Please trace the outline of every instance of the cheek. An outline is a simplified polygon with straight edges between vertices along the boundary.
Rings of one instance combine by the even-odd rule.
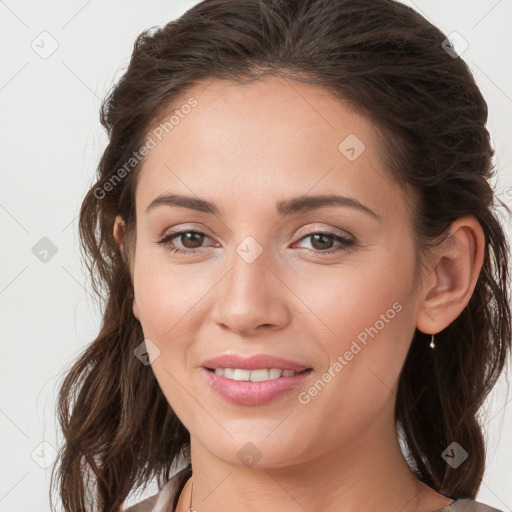
[[[204,312],[201,312],[201,299],[208,292],[208,286],[197,271],[193,271],[192,266],[171,264],[152,254],[145,254],[142,249],[136,261],[134,277],[134,289],[145,339],[150,339],[159,349],[158,355],[152,363],[151,368],[166,399],[181,420],[201,417],[195,402],[190,400],[190,393],[195,396],[197,392],[194,388],[194,383],[190,381],[190,372],[193,365],[190,355],[190,348],[194,346],[201,323],[204,322]]]
[[[301,398],[311,418],[319,418],[319,423],[326,417],[330,418],[330,426],[324,427],[326,437],[339,438],[341,424],[344,438],[349,438],[374,419],[376,414],[393,398],[393,390],[397,382],[415,328],[414,315],[410,286],[413,269],[408,260],[402,260],[391,266],[387,257],[380,261],[376,258],[364,268],[340,269],[337,275],[332,272],[320,276],[301,287],[302,299],[322,320],[312,322],[308,322],[312,329],[317,335],[317,340],[329,357],[329,361],[320,371],[319,380]]]
[[[197,266],[171,263],[162,256],[142,250],[137,256],[134,272],[134,292],[140,314],[140,321],[145,334],[149,338],[153,337],[160,342],[177,337],[178,333],[186,327],[190,330],[191,325],[198,316],[201,298],[206,295],[210,286],[208,280],[204,278],[204,273],[200,273]]]
[[[411,292],[412,274],[413,269],[409,260],[402,256],[401,260],[394,259],[395,255],[385,253],[379,254],[375,251],[370,261],[354,261],[338,266],[320,266],[316,268],[301,269],[300,275],[292,274],[285,278],[286,282],[293,283],[293,291],[300,300],[301,306],[308,318],[314,319],[319,328],[318,333],[340,341],[351,339],[377,323],[377,327],[380,332],[389,331],[388,325],[400,323],[405,315],[396,311],[415,298]],[[380,318],[384,316],[384,325]]]
[[[343,359],[343,371],[334,372],[351,385],[351,389],[366,388],[372,383],[382,388],[381,380],[391,388],[397,379],[415,329],[414,306],[414,296],[412,288],[414,265],[412,253],[403,247],[403,243],[374,252],[363,264],[361,259],[355,264],[337,267],[320,267],[310,274],[302,273],[300,279],[295,279],[294,290],[307,307],[302,318],[310,318],[307,322],[312,335],[329,355],[329,362],[324,370],[332,366],[340,355]]]

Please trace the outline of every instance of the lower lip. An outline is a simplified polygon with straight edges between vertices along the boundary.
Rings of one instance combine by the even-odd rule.
[[[290,377],[282,377],[275,379],[261,382],[239,381],[226,378],[218,375],[213,371],[203,368],[202,370],[206,377],[209,384],[217,393],[230,402],[240,405],[247,405],[252,406],[265,404],[275,399],[285,393],[302,385],[307,378],[311,375],[312,370],[307,370]]]

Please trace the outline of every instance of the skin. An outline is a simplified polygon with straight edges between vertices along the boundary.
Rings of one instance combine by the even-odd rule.
[[[277,77],[245,85],[217,81],[192,87],[183,98],[195,97],[199,104],[146,156],[136,191],[136,244],[128,252],[135,295],[133,311],[145,334],[161,351],[151,366],[166,399],[190,433],[194,487],[193,506],[198,511],[218,512],[228,510],[263,511],[435,511],[454,501],[419,482],[404,459],[396,437],[393,413],[399,376],[416,327],[427,334],[440,332],[460,314],[471,297],[483,262],[484,234],[478,221],[470,215],[454,222],[448,242],[430,254],[421,286],[414,287],[414,247],[406,198],[385,169],[370,121],[317,86],[302,84]],[[202,361],[231,351],[246,356],[264,352],[303,363],[315,369],[307,384],[263,406],[243,406],[229,403],[213,391],[203,378]],[[366,327],[372,326],[396,302],[403,307],[307,405],[300,402],[297,396],[320,378]],[[355,198],[379,215],[379,220],[355,208],[332,206],[281,217],[276,212],[275,203],[294,196],[335,193]],[[164,204],[146,214],[146,208],[157,195],[171,191],[209,200],[219,206],[219,216]],[[181,235],[167,245],[190,251],[199,246],[199,253],[173,254],[157,243],[173,228],[199,231],[207,236],[194,242]],[[324,256],[321,251],[344,247],[333,237],[319,242],[303,236],[304,228],[356,239],[352,248]],[[365,144],[365,150],[352,162],[337,147],[351,133]],[[237,246],[250,235],[263,251],[251,264],[237,254]],[[245,466],[236,455],[249,441],[258,448],[262,458],[252,467]],[[122,219],[118,215],[113,230],[121,250],[125,251]],[[190,502],[190,479],[180,497],[178,511],[186,511]]]

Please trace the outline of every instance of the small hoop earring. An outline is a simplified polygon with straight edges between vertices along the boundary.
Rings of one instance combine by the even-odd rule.
[[[432,334],[431,338],[430,345],[429,345],[431,349],[434,349],[435,347],[434,338],[434,334]]]

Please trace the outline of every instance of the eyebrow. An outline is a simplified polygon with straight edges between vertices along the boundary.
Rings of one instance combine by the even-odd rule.
[[[355,208],[379,220],[382,218],[375,212],[354,198],[333,194],[326,195],[302,196],[280,201],[276,205],[277,213],[281,216],[285,216],[331,206],[337,206]],[[158,196],[150,203],[146,209],[146,213],[160,206],[176,206],[190,209],[209,214],[220,215],[220,211],[216,205],[209,201],[195,197],[172,193],[166,193]]]

